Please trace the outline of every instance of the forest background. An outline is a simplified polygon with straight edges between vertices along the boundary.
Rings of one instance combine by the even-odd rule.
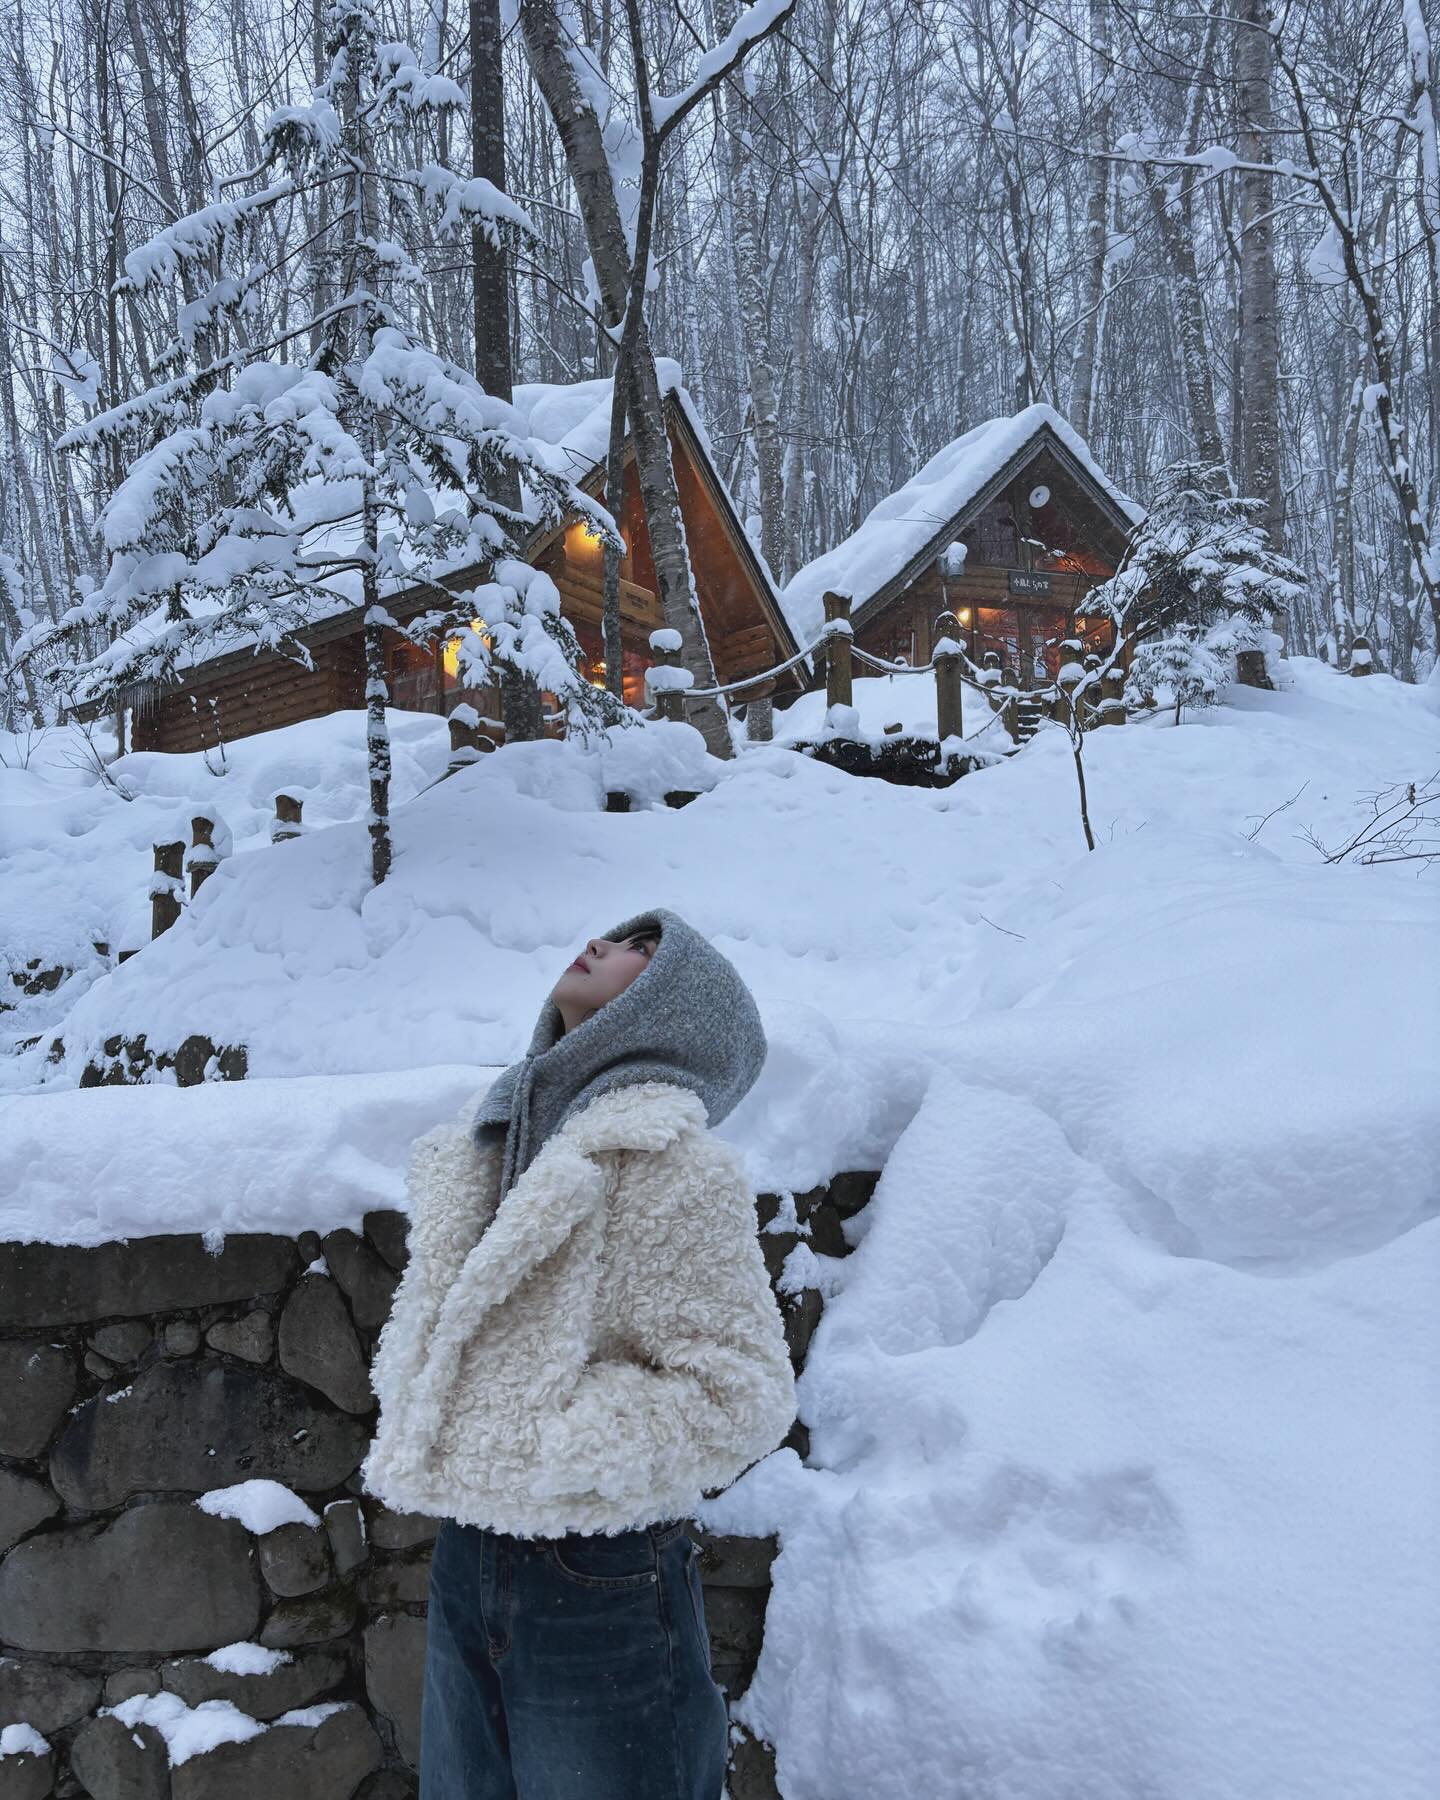
[[[1261,499],[1272,539],[1309,578],[1285,628],[1290,649],[1344,662],[1357,631],[1400,679],[1424,680],[1436,661],[1440,560],[1432,549],[1440,452],[1440,215],[1430,35],[1419,0],[1202,0],[1183,10],[1092,0],[799,0],[764,7],[747,54],[655,143],[662,95],[684,95],[738,21],[734,0],[620,0],[386,4],[373,8],[381,35],[413,46],[424,79],[454,83],[466,108],[415,106],[410,161],[488,180],[524,213],[525,231],[491,198],[462,229],[388,189],[380,227],[404,253],[400,303],[419,338],[503,397],[510,382],[567,382],[609,372],[616,351],[587,238],[575,145],[562,143],[540,64],[546,34],[597,126],[633,256],[647,148],[654,152],[653,260],[642,321],[654,352],[676,356],[743,513],[779,582],[836,542],[943,444],[983,419],[1045,400],[1066,415],[1119,484],[1144,504],[1162,467],[1180,457],[1223,463],[1235,490]],[[135,278],[134,256],[184,219],[254,190],[267,121],[307,100],[328,67],[326,10],[257,0],[22,0],[0,21],[0,651],[104,581],[107,554],[95,522],[125,473],[120,445],[83,425],[196,362],[196,318],[215,326],[212,354],[244,336],[266,345],[324,309],[333,191],[301,181],[252,238],[243,305],[209,308],[203,258],[176,258],[169,283]]]

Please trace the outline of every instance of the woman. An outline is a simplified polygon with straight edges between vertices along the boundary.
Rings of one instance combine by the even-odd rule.
[[[712,1133],[757,1079],[767,1048],[755,1002],[731,963],[671,910],[654,909],[591,941],[554,985],[525,1054],[455,1120],[415,1140],[409,1169],[410,1259],[372,1365],[381,1418],[363,1473],[367,1490],[391,1506],[444,1518],[433,1552],[421,1721],[420,1800],[721,1800],[729,1735],[724,1695],[712,1678],[696,1547],[684,1528],[700,1502],[780,1444],[795,1416],[794,1377],[757,1235],[753,1193],[734,1149]]]

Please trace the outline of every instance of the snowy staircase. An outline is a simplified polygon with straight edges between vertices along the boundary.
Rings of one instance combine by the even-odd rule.
[[[1029,742],[1035,735],[1044,716],[1043,702],[1037,697],[1023,696],[1015,700],[1015,740],[1018,746]]]

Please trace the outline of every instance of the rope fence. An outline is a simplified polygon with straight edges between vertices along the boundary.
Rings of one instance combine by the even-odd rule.
[[[682,718],[685,697],[716,697],[775,679],[803,658],[824,656],[827,716],[833,706],[852,706],[854,663],[890,675],[931,675],[936,682],[938,738],[968,739],[981,733],[963,729],[962,691],[967,688],[981,695],[1016,744],[1029,740],[1044,717],[1092,726],[1125,723],[1127,715],[1122,696],[1124,673],[1116,667],[1115,652],[1106,661],[1074,637],[1060,640],[1061,667],[1055,679],[1039,688],[1023,688],[1012,670],[1002,668],[998,651],[986,651],[982,668],[969,659],[957,614],[947,607],[936,616],[937,639],[929,661],[922,665],[887,659],[856,645],[850,617],[851,596],[831,591],[823,595],[825,622],[817,637],[781,664],[731,683],[701,690],[690,687],[691,673],[679,666],[679,633],[669,630],[652,633],[650,643],[661,663],[646,673],[660,717]],[[760,736],[769,737],[768,706],[762,714]]]
[[[985,653],[983,669],[968,658],[958,616],[948,608],[936,615],[937,641],[929,661],[919,664],[885,658],[854,644],[850,596],[829,591],[823,595],[826,622],[813,640],[779,663],[731,682],[700,688],[692,686],[693,674],[680,664],[681,635],[667,626],[650,633],[649,643],[656,660],[645,672],[645,683],[653,697],[654,717],[684,722],[686,701],[737,694],[780,677],[808,658],[824,656],[827,718],[836,705],[853,707],[853,663],[891,675],[931,675],[936,682],[937,739],[970,742],[1000,725],[1017,746],[1032,737],[1045,716],[1062,723],[1077,718],[1087,726],[1125,723],[1128,717],[1121,694],[1125,676],[1114,667],[1114,655],[1107,663],[1072,637],[1061,641],[1062,666],[1056,679],[1042,688],[1024,690],[993,649]],[[451,754],[446,776],[494,747],[494,740],[481,734],[480,726],[500,724],[462,708],[450,716]],[[961,695],[966,688],[984,697],[991,715],[978,727],[965,731]],[[772,733],[768,694],[751,702],[751,741],[768,741]],[[544,715],[547,725],[568,718],[567,709]]]

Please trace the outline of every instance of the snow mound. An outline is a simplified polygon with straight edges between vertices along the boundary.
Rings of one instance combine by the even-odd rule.
[[[763,1654],[735,1716],[773,1742],[786,1800],[1250,1800],[1424,1799],[1439,1790],[1440,1428],[1440,1041],[1437,876],[1422,865],[1325,862],[1369,816],[1368,794],[1440,769],[1434,693],[1289,658],[1279,692],[1233,688],[1219,707],[1093,733],[1084,747],[1095,853],[1085,850],[1068,738],[1047,726],[1022,753],[934,792],[850,777],[775,743],[710,760],[681,726],[597,745],[513,745],[436,784],[448,752],[441,720],[397,713],[395,865],[379,890],[370,886],[362,715],[349,712],[236,745],[218,776],[199,758],[120,758],[123,802],[48,743],[0,785],[7,946],[42,945],[76,972],[9,1018],[41,1042],[0,1062],[0,1235],[80,1243],[149,1231],[327,1230],[402,1199],[407,1146],[523,1051],[539,1002],[588,935],[651,904],[673,906],[731,956],[756,995],[771,1048],[761,1080],[721,1128],[789,1219],[796,1195],[845,1168],[883,1170],[844,1258],[792,1250],[783,1277],[827,1296],[797,1392],[810,1456],[777,1450],[701,1511],[709,1530],[778,1535]],[[172,929],[117,968],[84,953],[91,933],[114,945],[148,876],[151,835],[201,796],[224,814],[233,850]],[[80,1089],[81,1070],[112,1033],[142,1031],[158,1046],[196,1032],[249,1049],[245,1082]],[[924,717],[929,684],[917,676],[855,683],[862,726]],[[267,841],[274,785],[306,777],[318,828],[288,845]],[[170,1711],[172,1753],[249,1730],[242,1714]],[[262,1529],[288,1506],[283,1489],[245,1516]],[[616,785],[638,793],[631,813],[602,810]]]

